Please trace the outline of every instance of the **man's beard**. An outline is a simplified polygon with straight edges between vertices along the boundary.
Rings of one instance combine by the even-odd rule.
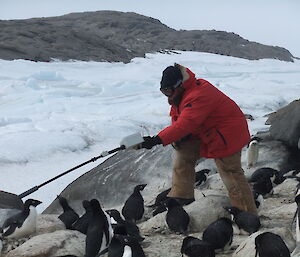
[[[174,105],[178,107],[181,101],[183,94],[183,92],[180,92],[182,93],[172,95],[171,97],[168,97],[168,102],[170,105]]]

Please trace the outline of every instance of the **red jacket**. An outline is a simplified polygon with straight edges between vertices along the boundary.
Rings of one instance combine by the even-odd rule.
[[[249,142],[250,138],[247,122],[243,113],[235,102],[207,81],[203,79],[196,79],[195,74],[186,68],[189,78],[182,84],[185,90],[181,101],[178,107],[171,105],[170,115],[172,118],[172,124],[159,132],[158,136],[162,139],[163,145],[167,145],[176,141],[190,134],[195,138],[200,139],[200,156],[208,158],[219,158],[228,156],[239,151]]]

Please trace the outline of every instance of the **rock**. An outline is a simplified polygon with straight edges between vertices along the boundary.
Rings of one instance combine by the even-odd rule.
[[[17,248],[9,252],[5,257],[50,257],[68,255],[83,256],[85,251],[85,235],[77,231],[65,230],[57,230],[57,231],[40,235],[33,237]]]
[[[195,190],[195,197],[196,201],[184,207],[190,217],[189,232],[196,232],[203,231],[208,225],[216,220],[221,217],[228,216],[227,212],[222,207],[230,205],[228,197],[224,195],[212,194],[207,194],[204,197],[199,190]],[[166,233],[170,233],[166,224],[165,219],[166,212],[157,215],[144,222],[140,226],[142,232],[147,234],[155,232],[156,233],[161,232]]]
[[[25,59],[35,61],[49,61],[53,59],[68,60],[72,59],[87,61],[128,62],[135,57],[144,57],[145,53],[156,52],[171,53],[175,50],[205,52],[254,60],[265,58],[270,58],[293,62],[293,57],[289,51],[281,47],[268,46],[244,39],[236,34],[223,31],[207,30],[176,30],[168,27],[156,19],[131,12],[103,11],[76,13],[55,17],[20,20],[0,21],[0,58],[8,60],[19,59]]]
[[[300,136],[300,99],[299,99],[292,102],[286,106],[276,111],[275,113],[269,114],[269,117],[265,123],[271,125],[270,129],[270,133],[273,138],[277,140],[282,141],[292,148],[298,149],[298,144]]]
[[[232,257],[251,257],[255,256],[255,238],[260,234],[267,231],[279,235],[284,240],[290,251],[292,251],[295,247],[295,242],[290,231],[286,228],[274,228],[276,229],[261,230],[249,236],[246,240],[242,242],[233,254]]]
[[[63,230],[65,229],[65,225],[63,223],[59,218],[58,220],[58,216],[54,214],[47,214],[43,215],[39,215],[37,221],[37,229],[36,234],[40,234],[49,233],[59,230]]]
[[[297,186],[299,182],[297,180],[293,179],[287,179],[282,183],[280,184],[275,187],[274,188],[274,192],[272,192],[276,195],[286,196],[290,196],[291,190],[292,188],[296,189],[296,185]]]
[[[155,197],[160,190],[170,184],[172,172],[172,155],[173,149],[171,146],[165,147],[159,146],[148,150],[131,150],[121,151],[111,157],[95,168],[78,178],[63,190],[61,195],[67,198],[72,208],[78,213],[83,213],[82,201],[88,199],[97,198],[101,204],[106,209],[122,205],[132,192],[133,188],[138,184],[147,184],[141,195],[151,199]],[[61,208],[57,201],[53,201],[51,204],[43,213],[48,214],[61,213]]]

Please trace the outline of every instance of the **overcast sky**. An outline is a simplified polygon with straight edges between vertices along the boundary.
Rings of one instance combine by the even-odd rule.
[[[0,0],[0,19],[21,19],[35,17],[57,16],[73,12],[104,10],[131,11],[156,18],[170,27],[177,29],[213,29],[234,32],[251,41],[259,42],[264,44],[281,46],[286,48],[295,56],[300,57],[300,0],[214,0],[205,1],[201,0],[192,0],[188,1],[176,0],[171,1],[167,0],[154,0],[150,1],[134,0],[105,0],[22,0]]]

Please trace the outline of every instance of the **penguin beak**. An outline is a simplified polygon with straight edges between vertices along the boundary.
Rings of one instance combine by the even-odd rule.
[[[148,185],[146,184],[141,184],[140,187],[141,191],[142,190]]]
[[[35,206],[37,206],[42,203],[41,201],[37,200],[35,200]]]

